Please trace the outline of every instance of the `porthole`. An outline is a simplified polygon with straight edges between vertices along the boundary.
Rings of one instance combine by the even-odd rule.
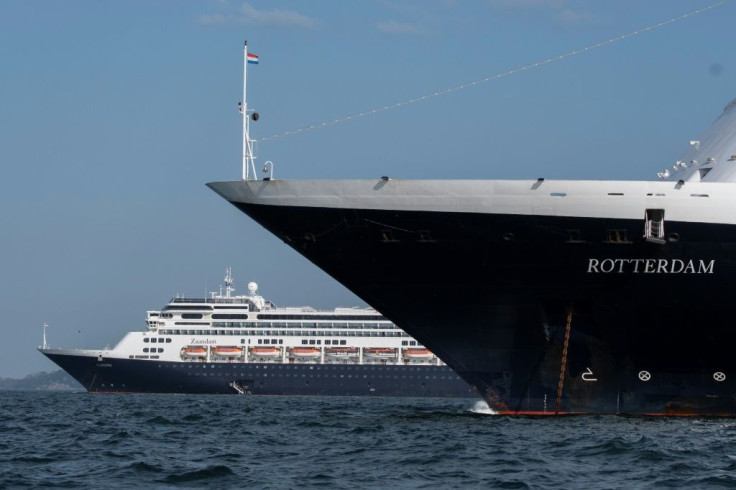
[[[503,234],[502,237],[504,241],[512,241],[515,239],[514,234],[510,232],[507,232]]]
[[[678,242],[680,239],[680,237],[678,233],[670,233],[668,237],[668,240],[671,242]]]

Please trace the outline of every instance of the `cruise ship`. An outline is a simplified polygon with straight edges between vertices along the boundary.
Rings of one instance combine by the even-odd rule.
[[[231,269],[227,268],[224,287],[207,298],[174,297],[161,311],[147,311],[145,331],[129,332],[114,348],[93,350],[49,348],[45,340],[39,350],[73,377],[90,393],[189,393],[212,394],[336,395],[468,397],[477,396],[472,389],[430,351],[372,308],[339,308],[329,311],[319,311],[309,307],[278,307],[258,294],[257,283],[248,283],[248,295],[232,295],[235,290]]]
[[[505,414],[568,414],[587,413],[736,416],[736,337],[731,304],[736,278],[736,101],[730,103],[700,138],[689,142],[682,157],[646,181],[583,181],[537,178],[526,180],[399,180],[386,177],[367,180],[333,181],[294,181],[274,179],[272,173],[260,181],[245,168],[252,156],[245,140],[243,180],[208,183],[209,187],[429,348],[478,391],[492,409]]]

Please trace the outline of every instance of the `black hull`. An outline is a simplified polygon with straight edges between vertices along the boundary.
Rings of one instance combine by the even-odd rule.
[[[105,358],[101,362],[97,357],[44,353],[54,362],[76,379],[89,393],[181,393],[204,394],[235,394],[239,391],[231,384],[235,381],[244,394],[265,395],[377,396],[439,397],[477,397],[476,393],[447,366],[411,366],[316,364],[172,362]]]
[[[669,241],[654,243],[641,238],[645,220],[606,219],[525,215],[505,215],[275,206],[233,203],[433,351],[483,396],[494,410],[515,414],[609,413],[736,416],[736,358],[731,350],[736,343],[731,304],[736,278],[736,226],[677,222],[667,222]],[[625,231],[622,240],[612,241],[610,230]],[[569,314],[569,337],[565,342]]]

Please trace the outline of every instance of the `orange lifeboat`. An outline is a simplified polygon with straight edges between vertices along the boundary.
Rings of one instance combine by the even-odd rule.
[[[278,357],[282,354],[280,348],[276,347],[251,347],[250,350],[250,354],[255,357],[268,358],[273,358]]]
[[[429,350],[425,348],[408,348],[403,351],[403,356],[407,359],[412,359],[423,360],[430,359],[434,357],[433,353]]]
[[[319,358],[321,355],[320,349],[316,348],[302,347],[294,347],[290,349],[290,353],[293,357],[300,358],[308,358],[312,359],[315,358]]]
[[[190,346],[183,349],[183,355],[190,357],[207,357],[207,348],[200,346]]]
[[[222,346],[214,348],[214,354],[218,356],[231,357],[236,357],[242,355],[242,348],[234,346]]]
[[[396,357],[396,349],[392,348],[366,348],[364,351],[364,355],[366,358],[381,359],[390,359]]]

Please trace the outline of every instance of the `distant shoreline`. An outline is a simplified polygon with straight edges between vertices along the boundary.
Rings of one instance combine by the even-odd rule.
[[[19,379],[11,378],[0,378],[0,391],[84,391],[84,388],[73,378],[61,369],[53,372],[42,372],[34,373]]]

